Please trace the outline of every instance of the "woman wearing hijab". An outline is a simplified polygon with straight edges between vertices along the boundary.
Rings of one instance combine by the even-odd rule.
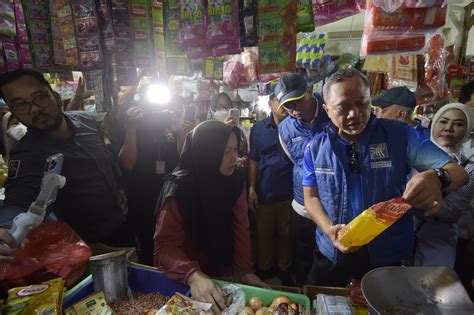
[[[415,265],[445,266],[453,269],[456,257],[456,247],[458,235],[458,219],[463,213],[470,209],[469,204],[474,196],[474,163],[461,154],[462,145],[468,139],[471,128],[471,116],[470,109],[465,105],[458,103],[454,103],[446,105],[439,109],[432,121],[431,137],[431,141],[446,152],[449,153],[458,164],[464,167],[469,176],[470,180],[468,184],[445,196],[443,200],[443,207],[436,216],[416,221],[417,239],[417,244],[415,256]]]
[[[233,276],[235,281],[260,286],[266,286],[252,271],[251,251],[247,204],[243,169],[237,166],[240,131],[237,127],[233,127],[218,121],[207,121],[200,124],[188,134],[178,166],[166,180],[158,202],[158,209],[155,237],[155,265],[163,267],[166,276],[189,285],[193,298],[200,301],[214,303],[213,309],[216,314],[225,308],[222,292],[210,277],[222,277]]]

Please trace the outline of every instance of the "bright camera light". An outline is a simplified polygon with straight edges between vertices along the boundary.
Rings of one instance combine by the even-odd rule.
[[[167,86],[158,84],[150,84],[147,89],[146,98],[147,96],[147,101],[152,104],[159,104],[159,105],[168,103],[171,99],[171,92],[169,88]]]

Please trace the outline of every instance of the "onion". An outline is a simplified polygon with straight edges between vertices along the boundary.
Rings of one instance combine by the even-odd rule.
[[[254,315],[254,311],[249,307],[245,307],[241,309],[240,309],[237,314],[240,315]]]
[[[249,301],[249,305],[252,309],[255,312],[261,308],[262,306],[262,300],[258,297],[252,297]]]
[[[278,306],[279,305],[283,303],[291,304],[291,302],[289,298],[285,296],[280,296],[276,298],[272,301],[271,307],[277,308]]]

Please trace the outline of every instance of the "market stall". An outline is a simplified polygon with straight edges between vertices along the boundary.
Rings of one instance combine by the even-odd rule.
[[[369,1],[217,0],[110,0],[52,0],[48,1],[18,0],[0,0],[0,74],[18,69],[38,69],[64,100],[72,100],[83,81],[87,96],[80,106],[103,120],[106,113],[116,113],[137,103],[141,86],[152,86],[156,92],[145,96],[163,107],[146,113],[164,123],[169,123],[175,118],[195,124],[208,119],[225,120],[229,115],[248,139],[251,127],[271,112],[267,105],[276,84],[282,75],[292,72],[301,73],[316,93],[322,94],[324,81],[339,69],[355,68],[367,73],[372,97],[377,97],[384,91],[397,87],[406,87],[417,96],[414,117],[426,129],[439,107],[449,102],[457,102],[461,87],[474,79],[474,52],[469,44],[469,31],[473,25],[472,3],[463,7],[464,20],[459,30],[452,26],[450,1]],[[212,304],[193,301],[189,287],[167,277],[157,268],[134,263],[134,254],[108,248],[98,251],[94,244],[86,244],[72,228],[61,222],[43,222],[46,209],[23,231],[30,243],[17,252],[12,260],[0,265],[0,286],[5,296],[3,314],[202,314],[210,311]],[[352,282],[345,288],[306,286],[300,288],[280,287],[276,291],[234,283],[230,279],[216,280],[226,298],[226,314],[368,314],[414,314],[421,309],[428,314],[473,314],[473,305],[456,275],[445,269],[419,269],[418,276],[426,271],[425,277],[415,284],[405,277],[373,280],[374,274]],[[412,207],[400,199],[373,206],[354,219],[342,233],[341,242],[348,246],[362,246],[369,243]],[[374,289],[373,282],[399,282],[404,287],[414,287],[415,293],[429,300],[421,306],[419,299],[400,308],[393,306],[401,300],[379,303],[377,293],[381,288]],[[212,104],[219,92],[226,92],[232,103],[221,114]],[[437,288],[456,288],[459,299],[452,299]],[[0,186],[4,183],[8,173],[0,155]],[[425,288],[415,291],[427,278],[432,280]],[[457,32],[463,35],[460,47],[456,43]],[[184,104],[175,104],[176,97]]]

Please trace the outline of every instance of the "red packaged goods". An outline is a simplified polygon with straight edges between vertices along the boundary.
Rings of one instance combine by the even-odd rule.
[[[361,55],[365,56],[369,54],[385,54],[401,52],[423,52],[430,37],[438,30],[445,25],[447,14],[447,6],[443,3],[428,7],[409,7],[402,1],[393,1],[369,0],[366,11],[364,33],[362,39]]]
[[[70,287],[82,277],[91,254],[89,247],[84,243],[80,237],[70,226],[63,222],[45,222],[27,235],[28,242],[25,247],[17,251],[13,259],[5,263],[0,266],[0,286],[4,289],[21,286],[33,283],[38,283],[47,280],[59,277],[65,278],[66,286]]]
[[[334,22],[342,19],[349,16],[354,15],[360,12],[364,7],[364,0],[322,0],[312,0],[313,5],[314,25],[320,26]]]
[[[352,278],[349,288],[350,291],[349,296],[350,301],[352,305],[357,306],[367,307],[368,305],[367,301],[364,296],[362,292],[361,286],[361,282],[359,280],[353,279]]]

